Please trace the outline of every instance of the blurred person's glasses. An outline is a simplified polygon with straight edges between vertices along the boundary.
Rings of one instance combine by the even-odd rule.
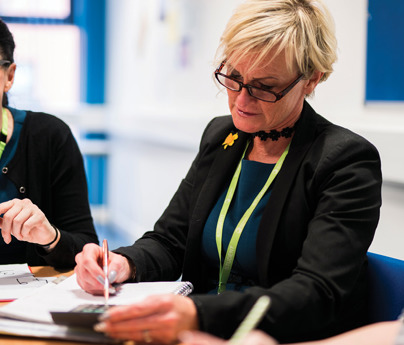
[[[11,61],[7,60],[0,60],[0,66],[4,66],[12,64],[11,63]]]
[[[288,86],[285,89],[278,93],[258,87],[243,83],[236,78],[222,73],[221,72],[226,62],[227,61],[223,61],[219,67],[215,70],[215,76],[218,82],[229,90],[239,92],[244,88],[246,88],[250,96],[263,101],[268,102],[274,103],[278,101],[282,98],[303,78],[303,74],[296,79]]]

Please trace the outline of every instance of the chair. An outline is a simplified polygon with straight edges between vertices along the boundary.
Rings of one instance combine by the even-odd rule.
[[[404,261],[374,253],[368,252],[368,268],[369,290],[368,302],[369,320],[370,323],[397,319],[404,307]]]

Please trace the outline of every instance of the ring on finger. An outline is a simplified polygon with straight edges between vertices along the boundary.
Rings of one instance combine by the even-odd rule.
[[[143,338],[146,344],[147,343],[151,343],[153,341],[149,330],[143,330]]]

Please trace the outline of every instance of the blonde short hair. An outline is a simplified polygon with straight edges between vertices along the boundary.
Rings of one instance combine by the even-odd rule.
[[[288,66],[292,70],[295,66],[305,78],[310,78],[315,70],[325,73],[320,80],[324,82],[333,71],[332,65],[336,60],[337,45],[334,30],[334,22],[328,10],[320,0],[247,0],[236,9],[229,21],[222,36],[218,51],[218,61],[227,60],[233,65],[248,55],[255,54],[251,69],[258,65],[270,61],[263,61],[272,49],[275,56],[284,50]]]

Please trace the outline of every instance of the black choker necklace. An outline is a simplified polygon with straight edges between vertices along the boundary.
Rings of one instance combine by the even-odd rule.
[[[258,137],[263,141],[266,141],[269,137],[272,141],[276,141],[281,137],[290,138],[295,130],[295,126],[291,127],[286,127],[284,128],[280,131],[275,130],[271,130],[270,132],[259,131],[259,132],[252,133],[253,138]]]

